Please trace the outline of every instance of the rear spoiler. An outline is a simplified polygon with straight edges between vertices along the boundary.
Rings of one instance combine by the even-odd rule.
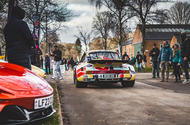
[[[124,60],[89,60],[88,63],[92,63],[93,64],[97,63],[101,64],[110,63],[130,63],[128,61]]]

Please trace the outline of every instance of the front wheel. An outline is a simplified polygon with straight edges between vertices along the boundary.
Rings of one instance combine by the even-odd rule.
[[[84,83],[77,81],[76,74],[74,78],[74,83],[76,88],[86,88],[87,87],[87,83]]]
[[[134,87],[135,81],[129,81],[125,82],[122,82],[122,86],[125,87]]]

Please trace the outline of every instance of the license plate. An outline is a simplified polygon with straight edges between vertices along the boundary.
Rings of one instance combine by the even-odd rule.
[[[35,99],[34,105],[34,109],[37,109],[46,108],[52,105],[53,105],[53,95],[50,96],[41,98],[39,98]]]
[[[100,79],[109,79],[118,78],[118,74],[101,74],[97,77]]]

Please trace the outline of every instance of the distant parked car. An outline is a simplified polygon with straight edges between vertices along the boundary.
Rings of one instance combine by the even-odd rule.
[[[73,79],[74,77],[74,83],[77,88],[85,87],[89,84],[97,83],[104,84],[122,82],[120,83],[124,86],[122,87],[133,87],[135,83],[135,70],[133,66],[129,64],[122,60],[121,59],[118,53],[114,51],[100,50],[96,50],[98,51],[91,51],[83,54],[83,55],[80,62],[74,68]]]

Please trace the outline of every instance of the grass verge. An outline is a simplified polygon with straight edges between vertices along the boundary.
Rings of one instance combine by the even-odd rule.
[[[54,107],[56,111],[56,113],[50,117],[40,121],[29,124],[30,125],[59,125],[60,123],[59,119],[60,121],[60,118],[58,113],[59,109],[58,94],[57,90],[56,92],[57,88],[57,87],[55,83],[51,83],[49,84],[53,87],[54,91]]]

